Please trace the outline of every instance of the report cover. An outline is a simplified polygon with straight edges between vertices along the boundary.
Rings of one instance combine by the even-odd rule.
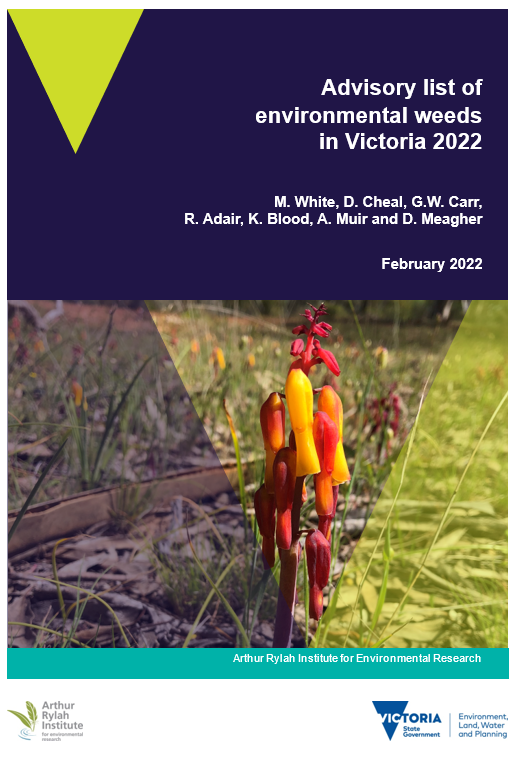
[[[7,408],[6,693],[4,734],[9,748],[46,755],[57,751],[170,750],[193,753],[277,750],[389,750],[408,756],[436,748],[445,756],[509,752],[508,526],[508,8],[333,5],[326,7],[242,7],[8,9],[7,21]]]

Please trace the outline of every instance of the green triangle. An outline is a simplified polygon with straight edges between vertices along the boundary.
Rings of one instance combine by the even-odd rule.
[[[105,92],[143,11],[139,10],[81,10],[9,10],[11,17],[75,153],[77,151]]]

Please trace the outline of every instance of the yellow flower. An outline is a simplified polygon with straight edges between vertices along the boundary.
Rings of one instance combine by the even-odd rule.
[[[255,357],[253,353],[249,353],[247,360],[248,361],[248,365],[251,369],[252,368],[255,366],[256,361]]]
[[[224,370],[226,366],[223,352],[221,348],[217,347],[215,350],[216,355],[216,359],[220,368],[220,369]]]
[[[285,388],[286,399],[291,423],[295,436],[297,455],[297,477],[321,472],[313,436],[313,393],[311,384],[308,378],[301,369],[292,369],[288,376]]]
[[[83,399],[83,389],[81,385],[75,380],[74,380],[71,387],[74,398],[76,408],[83,406],[84,410],[88,410],[88,406],[86,398]]]
[[[336,450],[332,479],[334,485],[350,481],[350,475],[343,448],[343,409],[341,400],[334,390],[330,385],[326,385],[322,389],[319,395],[318,402],[318,410],[327,413],[338,428],[339,440]]]

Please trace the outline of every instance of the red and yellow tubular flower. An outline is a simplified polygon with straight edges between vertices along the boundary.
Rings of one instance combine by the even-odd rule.
[[[296,451],[295,433],[292,429],[289,436],[289,446],[292,450]],[[302,503],[306,502],[308,498],[307,489],[304,481],[302,492]]]
[[[331,542],[331,530],[332,522],[336,514],[338,495],[339,485],[333,485],[333,510],[331,515],[324,515],[318,517],[318,529],[324,536],[329,543]]]
[[[326,412],[318,411],[315,415],[313,429],[314,439],[319,461],[321,466],[321,472],[315,476],[315,503],[317,514],[321,516],[328,516],[332,514],[333,506],[332,474],[334,469],[335,457],[338,440],[338,428]]]
[[[275,513],[276,509],[275,498],[267,492],[265,485],[262,485],[255,494],[254,499],[255,514],[262,540],[262,550],[264,560],[271,570],[275,562],[275,529],[276,517]]]
[[[334,390],[329,384],[322,388],[318,398],[318,410],[327,413],[328,415],[336,425],[338,430],[339,439],[336,451],[333,471],[332,476],[333,480],[333,484],[339,484],[350,481],[350,475],[343,448],[343,409],[341,400]]]
[[[265,484],[268,494],[274,494],[274,481],[273,468],[275,456],[280,449],[284,447],[285,443],[285,408],[279,393],[272,392],[261,408],[260,415],[260,419],[266,455]]]
[[[310,590],[309,607],[309,617],[318,621],[321,617],[323,612],[323,589],[327,584],[329,580],[331,557],[331,551],[329,543],[319,530],[310,530],[306,539],[305,546]]]
[[[276,540],[278,548],[287,550],[291,547],[292,539],[291,513],[293,504],[296,478],[296,455],[295,451],[288,447],[282,449],[276,454],[274,465],[274,476],[275,494],[277,510],[277,519]]]
[[[285,390],[290,419],[295,436],[297,455],[297,477],[320,472],[320,467],[313,437],[313,393],[310,380],[300,368],[290,370],[286,383]]]

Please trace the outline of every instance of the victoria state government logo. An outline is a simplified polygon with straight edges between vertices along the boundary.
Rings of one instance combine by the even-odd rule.
[[[373,701],[376,712],[380,716],[383,727],[390,741],[395,733],[399,725],[401,725],[403,737],[441,737],[441,733],[438,729],[441,723],[440,715],[436,714],[415,712],[411,713],[405,712],[409,701]],[[434,725],[437,729],[432,729]]]
[[[35,706],[30,702],[26,701],[27,715],[13,710],[7,710],[19,719],[25,727],[19,732],[19,737],[25,740],[31,740],[34,736],[34,732],[37,720],[37,712]]]

